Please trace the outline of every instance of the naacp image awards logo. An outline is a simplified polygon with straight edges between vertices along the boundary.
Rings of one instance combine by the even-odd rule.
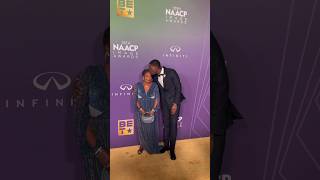
[[[139,46],[138,44],[131,41],[122,41],[120,42],[114,42],[112,45],[112,54],[113,58],[118,59],[138,59],[139,55],[138,50],[139,50]]]
[[[188,11],[184,10],[180,7],[175,6],[171,8],[166,8],[165,11],[165,20],[167,23],[182,24],[187,24],[189,19],[189,16]]]

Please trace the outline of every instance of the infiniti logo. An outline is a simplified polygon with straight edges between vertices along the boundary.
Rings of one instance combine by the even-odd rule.
[[[121,84],[119,88],[121,90],[117,91],[117,90],[111,93],[111,96],[116,97],[131,96],[135,95],[134,94],[134,92],[132,90],[134,89],[133,85],[129,84]]]
[[[177,52],[177,53],[181,51],[181,47],[177,46],[178,45],[174,45],[170,47],[170,51],[173,52]]]
[[[163,57],[167,58],[182,59],[186,59],[188,58],[188,54],[185,53],[183,48],[181,46],[177,45],[172,45],[168,48],[169,49],[165,48],[165,52],[163,53]]]
[[[120,89],[124,91],[125,90],[129,90],[127,91],[132,90],[133,86],[130,84],[122,84],[120,87]]]
[[[71,78],[67,75],[63,73],[59,72],[45,72],[36,76],[33,80],[33,85],[37,88],[44,91],[48,89],[48,88],[51,83],[55,83],[54,84],[58,90],[62,90],[68,87],[71,83]],[[42,80],[43,82],[40,81]]]

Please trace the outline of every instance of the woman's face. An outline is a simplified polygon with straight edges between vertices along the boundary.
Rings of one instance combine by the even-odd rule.
[[[144,82],[148,83],[152,82],[152,77],[150,72],[148,72],[144,74],[143,78]]]

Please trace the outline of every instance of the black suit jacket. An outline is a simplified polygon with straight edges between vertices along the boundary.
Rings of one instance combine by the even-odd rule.
[[[176,71],[175,70],[170,68],[164,67],[164,72],[165,76],[163,80],[164,86],[164,88],[162,87],[158,81],[158,75],[154,75],[153,78],[154,82],[158,83],[161,99],[162,102],[166,102],[167,105],[171,107],[171,106],[173,103],[180,104],[185,98],[183,94],[182,93],[182,89],[180,79]]]
[[[213,110],[211,114],[213,122],[212,124],[213,128],[215,134],[224,134],[227,128],[232,124],[233,124],[233,120],[238,119],[242,119],[242,115],[238,111],[231,101],[229,97],[229,82],[228,75],[223,54],[217,41],[211,32],[211,62],[213,63],[211,71],[211,84],[213,84],[213,88],[211,98],[211,106]]]

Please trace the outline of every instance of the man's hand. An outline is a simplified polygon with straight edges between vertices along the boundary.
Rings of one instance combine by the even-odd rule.
[[[177,104],[175,103],[174,102],[171,108],[171,115],[172,115],[176,114],[177,108]]]
[[[107,153],[105,152],[107,151],[102,150],[98,153],[97,157],[101,165],[105,168],[109,168],[109,157]]]

